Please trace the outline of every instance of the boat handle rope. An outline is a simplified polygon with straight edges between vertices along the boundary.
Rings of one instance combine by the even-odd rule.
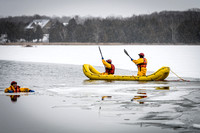
[[[174,72],[170,69],[170,71],[180,79],[183,81],[191,82],[189,80],[185,80],[179,76]]]

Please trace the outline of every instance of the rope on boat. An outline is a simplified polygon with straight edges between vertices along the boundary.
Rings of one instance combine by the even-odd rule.
[[[170,71],[180,79],[183,81],[191,82],[189,80],[185,80],[179,76],[174,72],[170,69]]]

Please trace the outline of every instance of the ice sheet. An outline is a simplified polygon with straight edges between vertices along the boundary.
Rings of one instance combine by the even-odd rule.
[[[148,65],[147,67],[148,71],[154,71],[158,70],[161,66],[168,66],[177,74],[182,77],[187,77],[200,78],[200,71],[199,67],[200,63],[199,56],[200,46],[188,46],[190,45],[183,46],[177,45],[179,46],[169,45],[162,46],[156,45],[124,45],[116,46],[111,45],[107,46],[100,46],[105,59],[111,58],[114,65],[115,63],[116,68],[120,68],[130,70],[137,71],[136,67],[124,53],[123,51],[125,48],[133,59],[138,59],[138,53],[143,52],[148,60]],[[99,51],[98,46],[75,46],[72,45],[68,46],[36,46],[32,47],[12,46],[0,46],[0,60],[13,60],[18,61],[41,62],[56,63],[69,64],[75,64],[77,65],[90,64],[94,66],[102,66],[101,57]],[[176,76],[171,74],[170,76]]]

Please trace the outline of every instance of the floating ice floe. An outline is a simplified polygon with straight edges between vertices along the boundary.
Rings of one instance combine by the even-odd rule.
[[[200,124],[193,124],[193,127],[196,128],[200,129]]]

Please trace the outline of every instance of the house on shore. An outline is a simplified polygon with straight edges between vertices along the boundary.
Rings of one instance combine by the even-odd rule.
[[[0,37],[0,44],[5,44],[7,41],[8,43],[7,34],[1,34]]]
[[[51,27],[52,23],[49,19],[37,19],[33,20],[33,21],[29,23],[29,25],[25,27],[25,30],[33,30],[35,32],[37,28],[37,26],[40,26],[42,30],[43,34],[43,39],[40,41],[45,42],[49,42],[49,31]]]

